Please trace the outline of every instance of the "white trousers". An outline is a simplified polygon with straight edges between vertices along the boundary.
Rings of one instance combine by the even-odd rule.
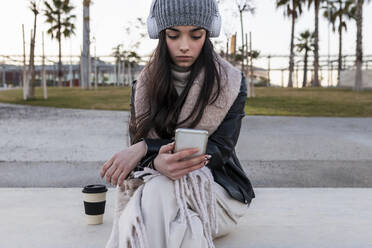
[[[203,234],[203,228],[198,214],[192,210],[192,205],[188,210],[191,214],[192,227],[192,231],[187,223],[179,221],[179,210],[174,191],[173,181],[164,175],[160,175],[152,179],[145,183],[141,200],[141,206],[148,240],[152,248],[206,248],[207,244]],[[217,202],[216,209],[218,232],[212,230],[213,238],[224,236],[234,229],[237,225],[238,221],[247,211],[249,205],[240,202],[232,198],[222,186],[214,182],[214,188],[216,192],[216,198]],[[193,231],[198,235],[191,236]]]

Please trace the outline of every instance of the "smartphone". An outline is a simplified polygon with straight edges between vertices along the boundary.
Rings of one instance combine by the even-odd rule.
[[[206,130],[195,129],[181,128],[177,128],[175,132],[175,152],[181,151],[188,148],[199,148],[199,152],[198,152],[184,159],[187,159],[204,154],[206,153],[206,149],[208,138],[208,131]]]

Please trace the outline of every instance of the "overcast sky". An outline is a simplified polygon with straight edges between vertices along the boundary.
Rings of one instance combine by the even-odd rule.
[[[110,55],[113,47],[121,43],[125,43],[127,39],[124,30],[126,23],[138,17],[147,18],[151,0],[94,0],[91,9],[91,34],[96,37],[96,47],[97,55]],[[283,10],[275,10],[275,0],[256,0],[256,15],[245,15],[245,31],[252,31],[253,48],[260,50],[262,54],[288,54],[290,38],[290,19],[283,17]],[[29,52],[29,44],[30,30],[33,25],[33,15],[29,8],[29,0],[1,0],[0,17],[1,32],[0,47],[0,55],[22,54],[22,25],[24,23],[27,43],[26,51]],[[77,16],[76,27],[76,35],[71,39],[63,41],[63,52],[66,56],[70,54],[79,55],[82,41],[82,0],[70,0],[75,7],[74,12]],[[363,42],[364,54],[372,54],[372,4],[365,4],[364,13]],[[344,53],[355,54],[355,38],[356,30],[354,21],[349,21],[348,30],[344,37]],[[324,18],[320,18],[320,54],[328,54],[328,24]],[[298,21],[296,28],[296,34],[308,28],[313,29],[314,16],[312,11],[305,11]],[[226,11],[221,7],[223,26],[228,26],[228,30],[240,32],[239,20]],[[41,31],[46,31],[47,27],[44,23],[45,19],[43,15],[39,15],[37,35],[36,54],[41,54]],[[149,54],[156,46],[158,40],[150,40],[147,35],[138,53],[143,54]],[[58,54],[57,42],[46,37],[46,53],[53,55]],[[331,53],[336,54],[338,49],[338,41],[337,34],[331,33]],[[224,35],[222,30],[220,39],[224,40]],[[92,53],[95,45],[92,44]],[[238,36],[238,42],[242,40]]]

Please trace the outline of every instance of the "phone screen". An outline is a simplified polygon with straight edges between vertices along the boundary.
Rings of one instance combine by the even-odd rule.
[[[206,147],[208,139],[208,131],[204,130],[194,129],[179,128],[176,130],[175,137],[175,152],[181,151],[188,148],[199,148],[199,152],[198,152],[194,154],[190,156],[193,157],[207,153],[206,152]]]

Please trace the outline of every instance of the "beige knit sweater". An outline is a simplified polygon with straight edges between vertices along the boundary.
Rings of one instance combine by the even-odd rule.
[[[175,64],[171,64],[171,70],[172,78],[172,82],[175,87],[178,94],[179,95],[180,95],[186,86],[187,82],[187,80],[191,72],[191,67],[181,67]]]

